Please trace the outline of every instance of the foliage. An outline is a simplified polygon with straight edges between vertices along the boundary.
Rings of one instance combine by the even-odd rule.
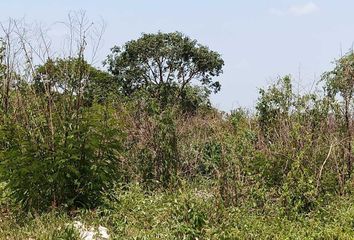
[[[94,67],[87,63],[85,59],[69,57],[69,58],[48,59],[43,65],[37,66],[36,73],[34,79],[34,85],[37,92],[44,94],[49,88],[53,88],[57,91],[72,94],[72,93],[79,94],[80,89],[84,89],[83,92],[84,97],[87,104],[92,104],[94,100],[101,102],[108,98],[108,96],[116,93],[119,90],[114,82],[111,75]]]
[[[176,182],[177,170],[179,163],[179,158],[177,146],[177,139],[175,125],[172,111],[167,110],[158,115],[146,116],[144,120],[149,123],[149,130],[142,128],[145,126],[141,126],[142,130],[149,131],[149,134],[144,136],[138,136],[137,141],[145,141],[144,145],[140,145],[137,150],[138,151],[137,160],[139,162],[139,166],[143,182],[145,182],[151,186],[155,185],[167,187]]]
[[[43,64],[19,71],[1,63],[4,49],[0,48],[1,105],[0,115],[0,234],[10,238],[30,238],[37,234],[42,239],[76,239],[77,232],[63,223],[81,217],[89,221],[101,221],[107,225],[115,238],[122,239],[311,239],[351,238],[353,232],[352,184],[353,80],[353,54],[348,54],[337,61],[334,69],[323,75],[323,90],[316,90],[303,94],[294,90],[291,76],[280,77],[271,85],[261,90],[255,111],[241,108],[225,113],[211,107],[209,94],[220,90],[220,83],[213,79],[222,73],[223,60],[219,54],[180,33],[171,33],[143,34],[141,38],[126,43],[122,48],[114,47],[106,62],[109,72],[102,71],[87,63],[83,50],[86,46],[85,37],[77,57],[46,58]],[[15,226],[18,233],[11,232],[11,226]]]
[[[40,209],[65,205],[70,206],[84,206],[91,207],[96,205],[99,201],[100,192],[108,188],[115,182],[111,177],[119,178],[119,154],[122,144],[122,134],[118,127],[117,122],[112,117],[112,111],[110,107],[95,105],[83,113],[80,124],[75,126],[75,118],[56,126],[56,135],[50,145],[42,137],[38,129],[26,129],[26,126],[18,126],[14,128],[12,122],[2,128],[1,134],[9,147],[3,153],[3,158],[0,164],[1,178],[12,192],[12,196],[25,207]]]
[[[122,47],[117,47],[112,48],[112,54],[108,56],[106,63],[110,72],[113,74],[120,87],[123,94],[129,96],[136,91],[140,89],[146,90],[161,103],[168,102],[183,101],[191,92],[190,84],[194,81],[199,83],[205,87],[207,95],[212,91],[217,92],[220,90],[220,83],[211,79],[222,73],[222,67],[224,63],[219,54],[199,44],[194,40],[178,32],[170,33],[159,33],[155,34],[143,34],[141,38],[130,41]]]
[[[296,218],[290,219],[277,211],[276,206],[271,206],[272,211],[267,211],[260,214],[247,208],[233,207],[221,207],[213,195],[214,188],[200,182],[198,185],[185,187],[174,193],[163,193],[159,192],[147,193],[137,185],[132,185],[124,191],[120,188],[107,199],[106,204],[95,211],[89,212],[85,211],[77,212],[73,217],[52,212],[37,216],[22,216],[20,221],[13,215],[1,215],[0,228],[0,236],[11,239],[26,239],[30,238],[47,239],[56,239],[71,236],[70,224],[75,220],[80,220],[91,226],[101,225],[106,226],[112,239],[238,239],[352,239],[354,210],[352,197],[334,197],[327,206],[317,207],[308,215],[300,215]]]
[[[342,135],[341,138],[345,138],[345,147],[343,150],[343,161],[340,165],[341,169],[341,180],[343,183],[351,178],[352,170],[353,160],[352,151],[353,153],[352,144],[352,128],[353,110],[352,112],[353,104],[354,80],[354,73],[353,69],[354,65],[354,55],[351,51],[350,53],[336,61],[336,67],[331,71],[327,72],[323,74],[323,79],[325,82],[325,89],[328,96],[331,100],[331,103],[336,103],[337,99],[341,102],[339,105],[339,115],[336,119],[339,124],[339,133]],[[331,104],[332,111],[336,112],[336,104]]]
[[[279,78],[277,82],[266,90],[260,88],[260,96],[256,108],[258,112],[260,126],[263,133],[266,138],[271,138],[271,135],[278,134],[271,130],[275,130],[284,120],[286,121],[291,109],[293,98],[292,88],[290,75],[283,78]]]

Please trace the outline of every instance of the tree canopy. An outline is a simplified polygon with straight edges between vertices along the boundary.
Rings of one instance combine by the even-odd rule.
[[[222,73],[222,69],[224,62],[219,53],[213,51],[179,32],[167,33],[159,33],[155,34],[143,34],[139,39],[130,41],[121,47],[115,46],[105,62],[108,67],[109,72],[113,74],[118,82],[121,90],[124,95],[130,95],[141,88],[147,90],[159,99],[164,93],[171,94],[172,89],[174,89],[176,98],[182,98],[185,90],[192,82],[198,83],[204,87],[208,94],[212,91],[218,92],[221,86],[219,82],[212,79],[218,76]]]
[[[91,101],[94,99],[101,101],[107,98],[107,95],[117,90],[116,84],[112,80],[112,76],[106,72],[96,68],[88,63],[84,60],[79,58],[57,58],[56,60],[48,59],[46,63],[36,67],[36,75],[34,81],[37,91],[41,92],[45,92],[45,83],[49,84],[49,87],[57,91],[61,91],[65,93],[71,92],[77,94],[81,91],[84,95],[85,99]]]

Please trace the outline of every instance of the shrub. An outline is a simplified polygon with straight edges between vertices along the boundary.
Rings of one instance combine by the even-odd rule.
[[[110,188],[119,178],[119,164],[123,135],[118,123],[113,116],[112,107],[96,105],[83,112],[79,126],[75,124],[76,118],[67,120],[57,127],[51,143],[46,142],[40,129],[23,126],[10,122],[1,129],[0,133],[3,144],[8,146],[1,151],[3,158],[0,164],[0,180],[5,182],[12,195],[24,208],[45,209],[50,207],[65,206],[73,207],[78,206],[93,207],[98,204],[101,191]]]

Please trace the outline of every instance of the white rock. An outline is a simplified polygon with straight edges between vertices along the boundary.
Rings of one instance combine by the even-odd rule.
[[[79,221],[74,221],[73,226],[77,229],[81,229],[83,226],[83,224]]]
[[[95,231],[88,230],[84,230],[80,232],[80,237],[84,240],[95,240],[94,235],[95,237]]]
[[[100,239],[108,240],[109,238],[108,230],[106,227],[100,226],[98,227],[98,231],[97,233],[93,227],[87,228],[84,224],[79,221],[74,221],[73,225],[75,229],[79,232],[80,236],[81,239],[86,240],[102,240]],[[98,238],[95,237],[97,236]]]
[[[108,229],[106,227],[100,226],[98,228],[99,233],[101,238],[105,239],[109,239]]]

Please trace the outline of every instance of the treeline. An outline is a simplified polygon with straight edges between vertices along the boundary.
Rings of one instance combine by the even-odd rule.
[[[124,191],[130,183],[139,183],[147,193],[154,191],[174,191],[184,184],[200,183],[210,185],[210,192],[222,206],[247,206],[251,209],[265,211],[266,206],[275,205],[287,216],[308,213],[318,205],[327,203],[333,196],[351,194],[353,165],[352,133],[354,76],[354,55],[349,53],[338,60],[334,69],[323,74],[321,83],[322,89],[306,94],[295,94],[290,76],[283,77],[267,88],[261,89],[255,112],[251,113],[244,109],[237,109],[229,113],[223,113],[212,107],[209,101],[209,95],[220,90],[221,85],[217,80],[224,64],[221,55],[178,32],[170,33],[143,34],[139,39],[131,41],[120,47],[113,47],[110,54],[104,62],[107,71],[101,70],[88,63],[85,52],[89,47],[90,26],[74,17],[70,24],[70,54],[63,56],[50,55],[50,42],[41,34],[37,47],[26,36],[26,30],[16,22],[10,21],[1,41],[0,56],[1,91],[0,96],[0,180],[3,192],[12,201],[27,210],[41,211],[56,208],[94,208],[102,204],[102,199],[118,188]]]

